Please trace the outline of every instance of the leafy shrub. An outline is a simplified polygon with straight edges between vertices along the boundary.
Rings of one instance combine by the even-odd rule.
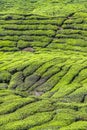
[[[6,82],[9,82],[11,77],[11,74],[7,71],[4,71],[0,72],[0,82],[4,82],[2,83]]]
[[[21,40],[19,41],[18,42],[17,47],[21,49],[25,48],[30,46],[30,43],[26,41]]]
[[[16,45],[16,43],[12,41],[7,41],[9,40],[3,41],[1,39],[0,43],[0,47],[15,47]]]

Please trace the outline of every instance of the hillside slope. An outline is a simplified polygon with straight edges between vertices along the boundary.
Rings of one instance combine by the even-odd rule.
[[[18,0],[1,0],[0,3],[0,130],[87,130],[87,4],[86,0],[60,0],[46,0],[48,1],[40,0]]]

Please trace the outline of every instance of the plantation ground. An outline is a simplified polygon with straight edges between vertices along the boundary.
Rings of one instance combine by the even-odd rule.
[[[0,3],[0,130],[87,130],[87,4],[86,0],[61,0],[61,2],[58,0],[48,0],[44,2],[43,0],[29,0],[23,1],[1,0]]]

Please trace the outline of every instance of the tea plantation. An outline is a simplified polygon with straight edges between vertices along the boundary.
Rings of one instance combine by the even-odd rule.
[[[0,0],[0,130],[87,130],[87,1],[85,0],[45,0],[47,1],[41,0]]]

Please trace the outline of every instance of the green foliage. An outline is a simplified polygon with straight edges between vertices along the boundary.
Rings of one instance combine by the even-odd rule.
[[[8,87],[9,86],[5,83],[0,83],[0,90],[3,89],[7,89]],[[3,79],[2,81],[4,82]]]
[[[23,76],[22,72],[17,72],[17,73],[13,75],[11,80],[10,83],[9,87],[13,89],[17,87],[17,86],[22,84],[23,82]]]
[[[30,46],[29,42],[24,41],[20,40],[19,42],[18,40],[18,44],[17,47],[21,49],[25,48]]]
[[[87,126],[87,5],[86,7],[87,1],[85,0],[49,0],[25,0],[27,1],[21,0],[0,0],[0,130],[59,130],[86,130]]]
[[[11,41],[0,41],[0,47],[15,47],[16,43]]]
[[[7,71],[4,71],[0,72],[0,82],[9,82],[10,78],[11,78],[11,74]]]

